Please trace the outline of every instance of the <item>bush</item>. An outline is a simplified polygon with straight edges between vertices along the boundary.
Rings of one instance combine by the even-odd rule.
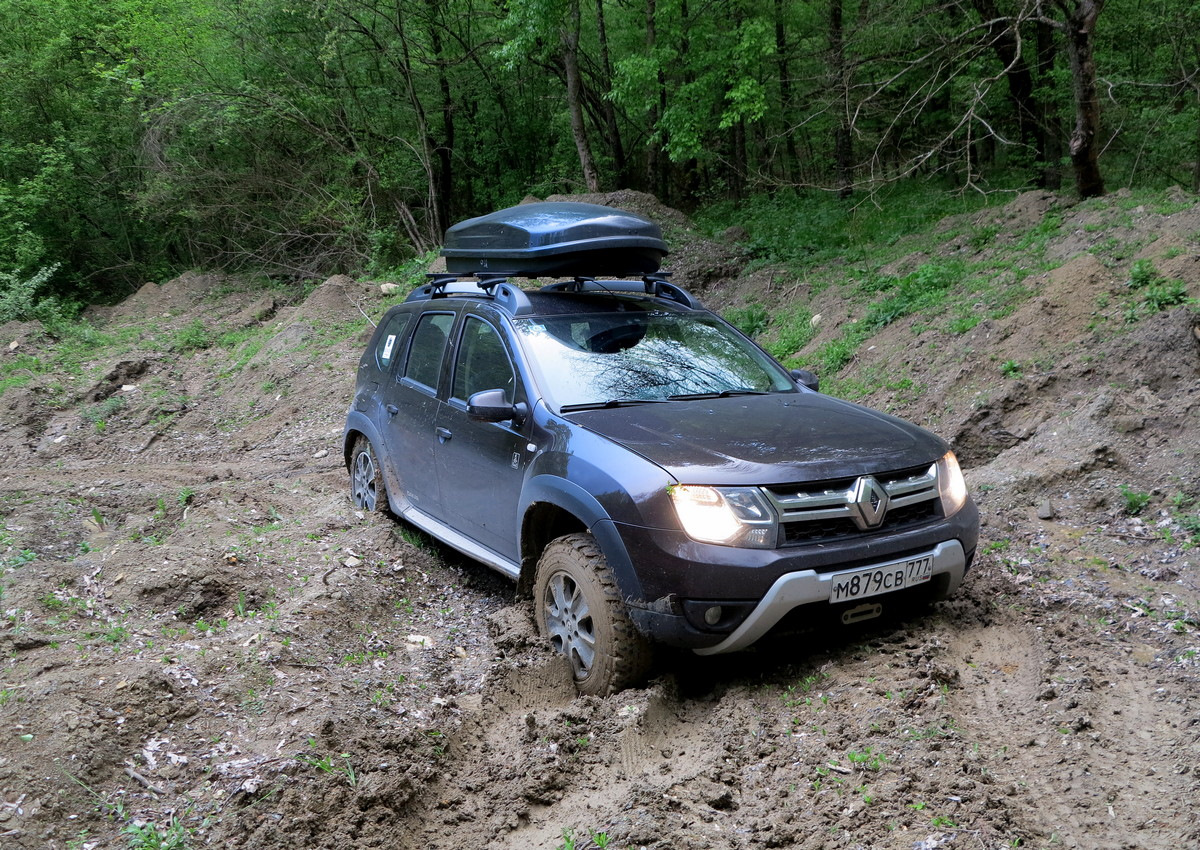
[[[1129,287],[1133,289],[1140,289],[1145,288],[1159,281],[1159,275],[1152,261],[1148,259],[1141,259],[1133,262],[1130,272]]]
[[[75,312],[74,306],[54,296],[39,297],[39,293],[58,268],[56,264],[41,269],[28,278],[22,279],[13,273],[0,272],[0,324],[10,321],[40,321],[46,324],[56,324]]]

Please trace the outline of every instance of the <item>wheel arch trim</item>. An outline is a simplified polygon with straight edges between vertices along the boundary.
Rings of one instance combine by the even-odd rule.
[[[540,504],[551,505],[577,519],[595,539],[612,572],[624,600],[641,600],[641,585],[629,554],[616,526],[601,503],[590,493],[579,485],[554,475],[544,474],[530,478],[523,489],[519,514],[522,518],[522,565],[521,587],[532,587],[532,576],[539,552],[527,552],[527,540],[528,520],[533,510]]]

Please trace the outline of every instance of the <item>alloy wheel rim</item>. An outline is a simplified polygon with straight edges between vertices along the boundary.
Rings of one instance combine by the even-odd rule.
[[[589,607],[579,584],[568,575],[560,572],[553,575],[548,583],[544,603],[547,629],[551,643],[557,651],[566,656],[577,679],[582,679],[590,672],[595,658],[595,636]]]
[[[359,453],[355,459],[354,472],[352,479],[352,494],[355,505],[360,509],[375,510],[377,496],[375,488],[375,467],[372,459],[366,451]]]

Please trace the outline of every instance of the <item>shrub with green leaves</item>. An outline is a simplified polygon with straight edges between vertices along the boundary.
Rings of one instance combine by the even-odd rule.
[[[1131,289],[1143,289],[1157,282],[1160,278],[1158,273],[1152,261],[1148,259],[1139,259],[1132,264],[1128,284]]]
[[[29,278],[22,278],[12,273],[0,272],[0,324],[10,321],[41,321],[45,323],[53,323],[75,312],[74,306],[51,295],[43,295],[45,286],[60,266],[56,265],[41,268]]]

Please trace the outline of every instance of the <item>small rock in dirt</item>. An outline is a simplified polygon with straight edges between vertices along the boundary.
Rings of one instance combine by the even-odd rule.
[[[1050,520],[1054,518],[1056,513],[1052,502],[1048,499],[1044,499],[1038,504],[1036,514],[1039,519],[1044,520]]]
[[[321,459],[327,457],[329,453],[327,449],[321,449],[313,455],[313,459]]]

